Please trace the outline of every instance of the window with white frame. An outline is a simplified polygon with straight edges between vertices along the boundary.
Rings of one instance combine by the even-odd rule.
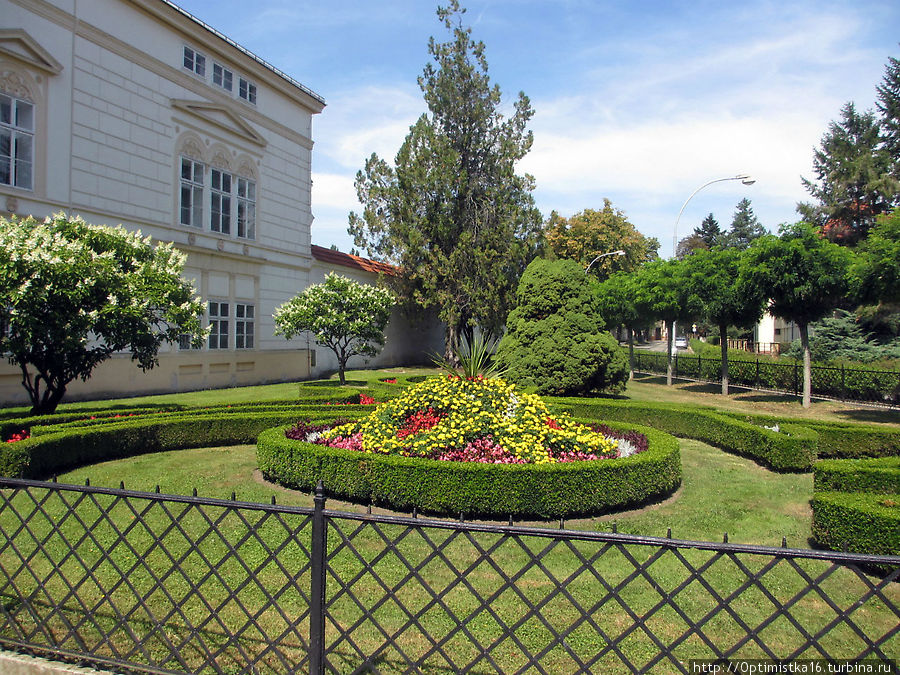
[[[240,98],[254,105],[256,104],[257,98],[257,90],[256,85],[241,77],[239,80],[238,94]]]
[[[228,349],[229,343],[229,302],[210,301],[208,304],[208,317],[210,330],[208,340],[208,349]]]
[[[222,88],[230,92],[233,90],[233,72],[220,64],[214,62],[212,76],[213,84]]]
[[[183,53],[183,63],[185,68],[193,72],[199,76],[205,77],[206,70],[205,68],[206,60],[205,56],[189,47],[184,46]]]
[[[34,140],[34,105],[30,102],[0,93],[0,184],[31,190],[33,186]]]
[[[180,224],[199,228],[203,227],[203,199],[205,176],[205,165],[192,159],[181,157]]]
[[[210,207],[210,227],[211,231],[229,235],[231,231],[231,221],[232,175],[219,169],[211,169]]]
[[[234,234],[239,238],[252,240],[256,239],[256,203],[257,191],[255,181],[217,168],[209,168],[201,162],[181,156],[179,222],[183,225],[199,228],[208,225],[210,231],[226,235]]]
[[[255,182],[245,178],[239,177],[236,179],[237,195],[237,233],[238,238],[255,239],[256,195],[256,189]]]
[[[254,349],[254,343],[255,309],[253,304],[235,303],[235,349]]]

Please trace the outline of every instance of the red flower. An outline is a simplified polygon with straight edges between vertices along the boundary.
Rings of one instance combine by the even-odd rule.
[[[559,424],[553,419],[549,417],[546,420],[546,425],[552,429],[560,430],[559,429],[561,428]]]
[[[430,429],[439,423],[444,415],[437,413],[432,407],[424,411],[417,411],[409,416],[397,432],[397,438],[402,439]]]

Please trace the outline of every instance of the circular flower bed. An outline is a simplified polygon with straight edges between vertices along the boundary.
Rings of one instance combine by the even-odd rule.
[[[639,434],[624,434],[600,427],[581,424],[564,415],[553,415],[538,396],[517,392],[514,387],[500,379],[462,378],[451,375],[445,378],[433,378],[408,389],[397,398],[379,405],[374,412],[362,420],[328,428],[306,428],[301,424],[288,432],[288,437],[327,446],[360,451],[439,460],[504,464],[538,464],[605,459],[628,456],[646,449],[646,437]]]
[[[267,429],[256,441],[259,467],[265,477],[294,489],[309,490],[321,480],[329,494],[356,502],[381,504],[393,509],[438,513],[556,517],[616,510],[671,494],[682,481],[677,439],[648,427],[595,424],[552,413],[539,397],[519,392],[501,380],[446,378],[430,379],[401,393],[400,397],[381,403],[362,420],[338,424],[304,423]]]

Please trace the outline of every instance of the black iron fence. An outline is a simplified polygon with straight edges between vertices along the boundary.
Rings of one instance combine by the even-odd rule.
[[[688,672],[693,659],[761,658],[774,660],[867,658],[885,661],[900,658],[900,558],[808,550],[688,541],[624,534],[345,513],[327,510],[321,491],[310,509],[0,478],[0,645],[141,673],[577,673]]]
[[[812,365],[811,370],[812,395],[838,399],[894,405],[900,405],[900,371],[886,371]],[[803,380],[802,363],[780,363],[768,360],[728,360],[729,383],[734,385],[795,394],[802,392]],[[675,354],[673,375],[677,377],[709,382],[721,382],[721,359],[682,354]],[[635,352],[635,371],[662,374],[667,373],[668,356],[664,353]]]

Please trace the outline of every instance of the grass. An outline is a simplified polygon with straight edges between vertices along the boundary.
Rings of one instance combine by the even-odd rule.
[[[614,545],[603,549],[589,542],[556,543],[540,538],[510,538],[486,534],[458,535],[442,530],[411,531],[395,525],[359,529],[355,521],[336,521],[330,534],[329,658],[338,672],[352,672],[386,643],[377,621],[413,659],[433,646],[423,631],[447,640],[426,659],[425,672],[452,672],[461,663],[471,672],[497,672],[479,656],[481,644],[505,673],[526,667],[525,653],[545,652],[540,662],[547,672],[572,672],[599,653],[604,656],[590,667],[593,672],[627,672],[614,650],[607,651],[599,632],[616,639],[616,649],[640,667],[651,662],[659,651],[637,620],[667,645],[685,631],[684,614],[696,621],[709,617],[701,632],[723,650],[746,636],[734,616],[755,628],[773,611],[773,600],[785,604],[807,585],[802,576],[821,578],[817,584],[841,608],[851,607],[873,581],[820,562],[779,563],[765,573],[771,559],[744,555],[716,557],[702,551]],[[35,557],[21,573],[34,598],[28,609],[58,638],[93,638],[99,625],[121,629],[107,598],[128,597],[131,587],[153,594],[147,604],[157,613],[171,612],[171,600],[157,590],[142,564],[170,577],[172,598],[190,597],[196,582],[215,610],[215,620],[202,602],[188,601],[184,617],[206,621],[195,635],[186,633],[178,611],[171,615],[164,631],[190,664],[201,664],[211,649],[223,651],[217,660],[228,673],[240,667],[230,656],[237,650],[262,656],[259,672],[283,673],[302,662],[306,623],[293,627],[284,617],[303,617],[308,609],[303,592],[309,582],[303,551],[309,540],[309,525],[297,518],[243,522],[214,509],[208,516],[178,508],[145,507],[146,529],[136,523],[135,512],[118,502],[82,514],[84,522],[102,521],[101,532],[80,546],[92,578],[78,588],[78,603],[60,574],[51,574]],[[811,474],[778,474],[697,441],[681,440],[684,485],[672,498],[640,510],[566,522],[566,528],[609,531],[614,520],[620,532],[664,537],[669,527],[677,539],[720,540],[726,531],[731,542],[779,546],[783,535],[790,547],[806,547],[811,525]],[[280,504],[311,507],[312,497],[263,483],[257,477],[254,445],[157,453],[85,467],[60,476],[60,481],[117,487],[121,479],[131,489],[188,495],[195,487],[200,495],[267,503],[274,495]],[[812,419],[900,425],[896,412],[823,401],[807,412],[791,397],[748,398],[746,392],[723,397],[690,382],[667,388],[649,377],[628,384],[627,399],[665,401]],[[256,618],[268,634],[283,633],[287,663],[266,652],[267,640],[253,627],[229,644],[224,629],[245,626],[247,617],[232,603],[217,604],[225,588],[240,588],[248,583],[248,568],[227,558],[227,546],[211,538],[204,539],[204,559],[187,551],[184,532],[203,533],[211,521],[239,547],[251,570],[274,588],[285,588],[276,605]],[[65,405],[70,409],[109,409],[146,405],[202,405],[296,397],[298,385],[292,384]],[[127,649],[133,637],[150,658],[166,658],[165,642],[137,612],[104,650]],[[876,639],[896,627],[896,610],[870,599],[850,616],[867,636]],[[813,634],[836,616],[817,591],[803,594],[790,609],[797,622]],[[782,616],[761,630],[761,638],[781,657],[805,643],[795,626]],[[833,656],[855,657],[865,646],[856,631],[841,623],[821,641]],[[62,505],[43,504],[47,522],[35,525],[54,546],[60,532],[78,533],[80,524],[62,517]],[[716,595],[726,599],[747,579],[747,572],[762,573],[769,597],[755,586],[728,601],[729,610],[714,612]],[[676,659],[709,658],[712,650],[696,632],[676,648]],[[297,541],[278,556],[284,568],[265,562],[261,542],[273,547],[284,540],[286,524]],[[403,672],[407,666],[397,649],[387,649],[375,664],[382,673]],[[152,547],[145,556],[123,547],[109,522]],[[403,554],[441,593],[438,603],[397,555]],[[406,371],[348,372],[357,386]],[[126,586],[99,550],[108,545],[120,570],[132,570]],[[166,533],[174,557],[153,546],[149,531]],[[900,658],[900,636],[895,635],[880,647],[891,658]],[[61,610],[44,601],[55,586],[69,599]],[[760,657],[766,654],[750,639],[734,656]],[[250,583],[241,599],[249,606],[261,599],[261,591]],[[69,556],[64,562],[65,573],[84,576],[85,568]],[[364,506],[329,500],[328,508],[361,512]],[[895,607],[900,604],[900,584],[891,584],[885,592]],[[74,631],[70,627],[85,617],[89,607],[98,618]],[[540,606],[540,619],[524,611],[524,600]],[[567,633],[564,646],[554,640],[547,626]],[[638,564],[649,568],[624,585],[623,581]],[[707,568],[704,585],[686,567]],[[502,638],[503,625],[515,627],[516,641]],[[676,672],[674,664],[661,662],[651,672]],[[576,602],[590,612],[589,623],[574,608]],[[801,657],[821,657],[813,648],[804,649]],[[365,615],[349,592],[372,610]],[[502,582],[504,577],[516,579],[515,591]],[[614,597],[607,592],[622,583]],[[13,523],[0,521],[7,532]],[[564,579],[566,595],[558,594]]]

